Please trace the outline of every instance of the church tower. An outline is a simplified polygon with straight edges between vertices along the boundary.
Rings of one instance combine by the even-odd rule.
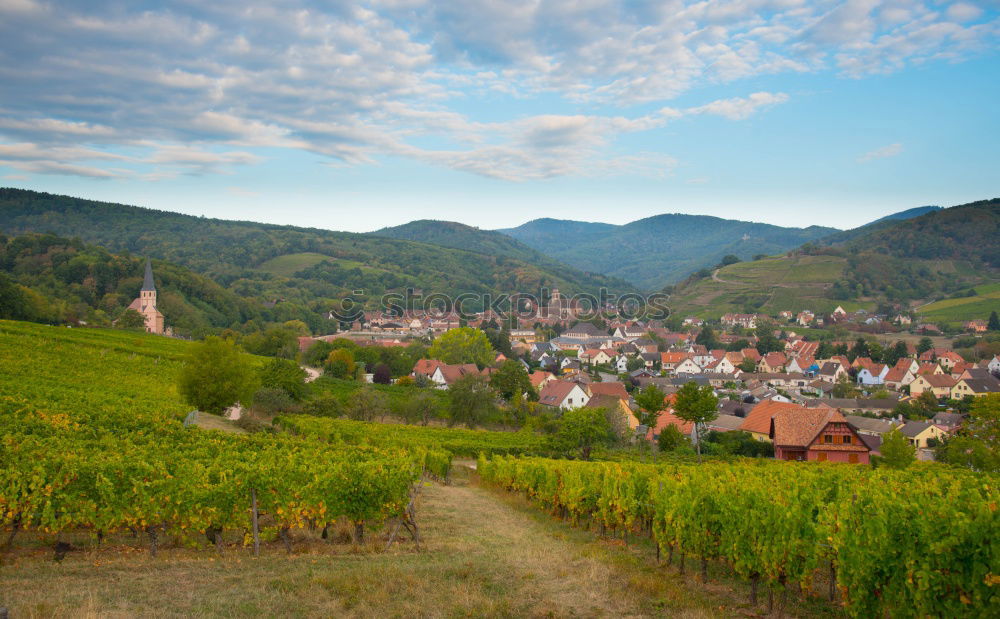
[[[156,307],[157,299],[157,293],[150,261],[147,257],[145,267],[144,281],[138,297],[129,305],[128,309],[134,310],[140,313],[145,319],[146,331],[150,333],[161,334],[165,333],[163,316]]]
[[[147,306],[156,307],[156,297],[157,295],[150,261],[148,257],[145,266],[145,271],[143,285],[140,291],[140,298],[142,306]]]

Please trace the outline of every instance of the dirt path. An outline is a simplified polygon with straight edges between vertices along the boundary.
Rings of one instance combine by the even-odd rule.
[[[306,373],[307,375],[304,382],[308,383],[312,382],[318,378],[321,374],[319,370],[314,368],[302,365],[304,366],[300,366]]]

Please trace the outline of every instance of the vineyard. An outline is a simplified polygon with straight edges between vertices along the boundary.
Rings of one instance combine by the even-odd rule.
[[[546,442],[544,436],[527,431],[509,432],[372,423],[303,415],[295,415],[277,418],[276,424],[296,434],[331,442],[352,445],[370,445],[383,447],[428,448],[440,448],[457,457],[475,457],[480,454],[503,455],[537,454],[546,451]]]
[[[444,477],[451,463],[448,452],[421,446],[351,447],[302,437],[224,434],[183,427],[181,420],[188,409],[175,392],[174,383],[187,343],[141,334],[60,328],[2,321],[0,325],[0,507],[0,526],[10,531],[8,545],[21,530],[57,542],[63,533],[85,531],[99,539],[116,531],[145,532],[155,553],[158,536],[166,534],[185,544],[217,540],[222,531],[242,531],[245,538],[287,538],[292,528],[321,527],[344,518],[357,526],[405,516],[413,484],[425,470]]]
[[[754,598],[759,584],[771,587],[798,585],[808,592],[820,571],[830,573],[848,612],[854,616],[996,616],[1000,608],[1000,514],[997,510],[1000,497],[995,478],[935,467],[897,472],[832,465],[795,466],[771,461],[749,461],[741,464],[667,465],[574,462],[530,458],[482,457],[477,466],[483,481],[511,492],[521,492],[555,514],[576,524],[595,524],[613,533],[649,536],[670,562],[678,562],[683,573],[686,558],[700,560],[703,578],[709,561],[724,562],[739,576],[750,581]]]

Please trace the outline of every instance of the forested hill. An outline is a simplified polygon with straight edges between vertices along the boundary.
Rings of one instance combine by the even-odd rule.
[[[707,216],[676,214],[663,214],[622,225],[549,219],[539,219],[502,232],[556,259],[580,268],[622,278],[644,288],[653,289],[682,280],[694,271],[717,264],[725,255],[733,254],[746,261],[755,255],[779,253],[837,232],[834,228],[814,226],[806,228],[793,228]]]
[[[713,277],[710,268],[697,273],[674,289],[672,310],[713,316],[727,311],[768,312],[810,310],[823,313],[840,304],[847,308],[909,307],[947,298],[950,311],[927,316],[948,323],[989,316],[988,306],[996,307],[995,285],[1000,279],[1000,199],[991,199],[938,210],[934,208],[917,217],[903,220],[886,220],[867,227],[858,235],[829,244],[810,242],[794,252],[724,267]]]
[[[117,319],[138,295],[143,279],[144,260],[137,256],[114,254],[103,248],[85,244],[78,239],[68,239],[49,234],[27,234],[9,238],[0,235],[0,317],[49,323],[76,323],[81,321],[94,326],[107,326]],[[260,304],[238,296],[209,279],[172,263],[154,259],[153,265],[157,294],[157,306],[169,319],[170,326],[179,334],[199,335],[266,317],[266,311]]]
[[[511,258],[542,267],[547,271],[564,279],[585,281],[594,277],[558,261],[499,231],[485,230],[455,222],[431,220],[418,220],[399,226],[381,229],[370,234],[376,236],[420,242],[495,256]],[[623,288],[629,288],[633,286],[625,281],[616,281],[613,285]],[[611,283],[614,278],[607,278]]]
[[[605,276],[591,275],[550,262],[541,265],[512,257],[475,252],[371,235],[206,218],[10,188],[0,190],[0,230],[10,235],[26,232],[50,232],[104,246],[112,251],[124,251],[164,259],[202,273],[243,296],[303,303],[336,298],[361,288],[371,295],[381,295],[384,291],[409,287],[448,294],[467,292],[507,292],[555,286],[568,292],[595,291],[603,285],[618,291],[628,284]]]

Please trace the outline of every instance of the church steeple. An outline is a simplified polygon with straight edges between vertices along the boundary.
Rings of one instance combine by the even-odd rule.
[[[148,257],[145,264],[145,269],[144,280],[143,285],[141,289],[143,291],[151,291],[155,293],[156,290],[152,272],[151,263]]]

